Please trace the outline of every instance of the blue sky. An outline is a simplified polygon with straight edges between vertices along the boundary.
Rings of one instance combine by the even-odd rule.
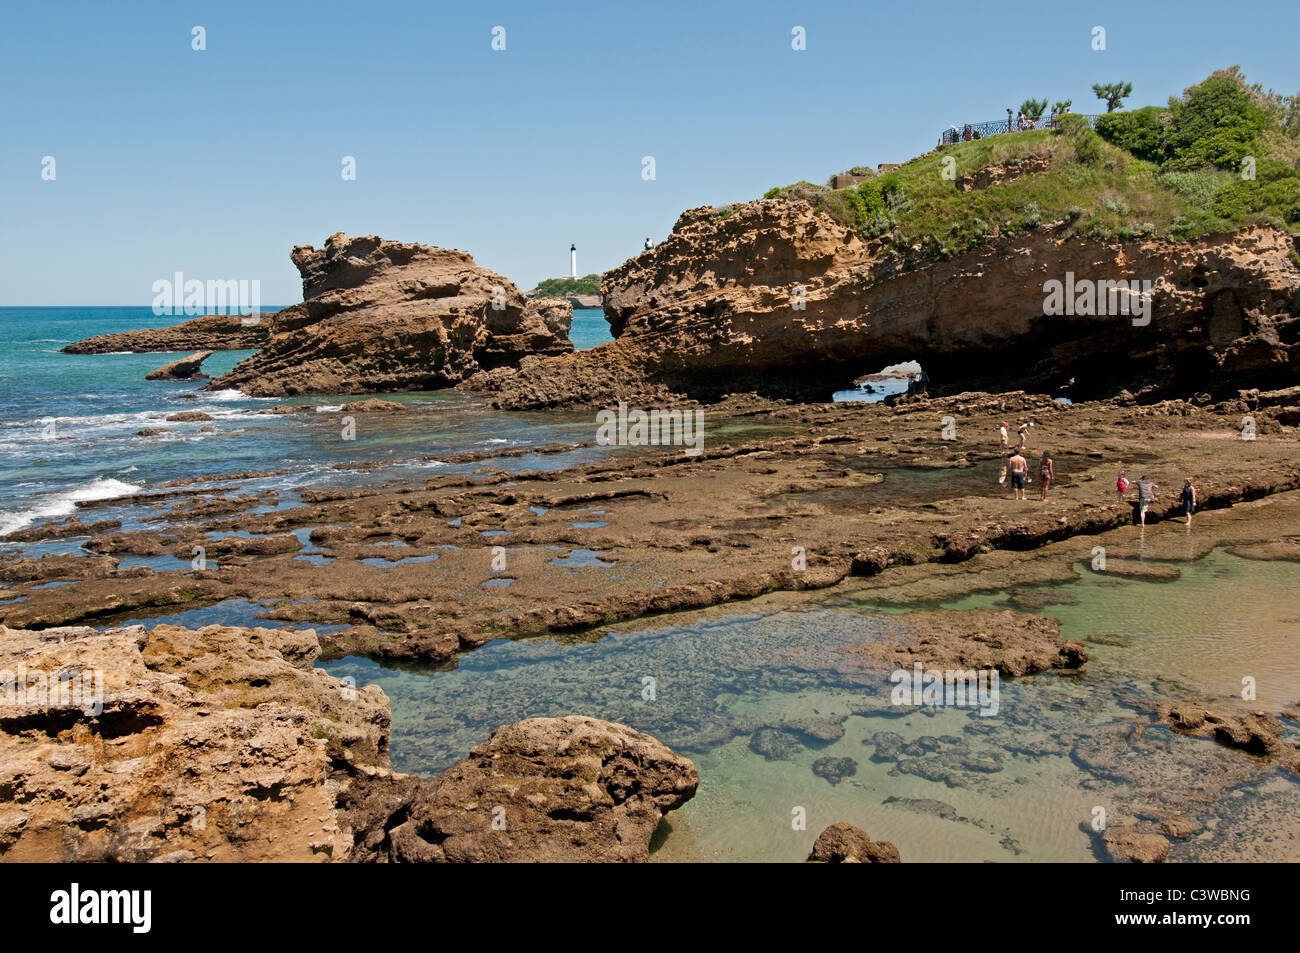
[[[684,208],[744,200],[803,177],[817,182],[852,165],[899,161],[929,150],[948,124],[998,119],[1028,96],[1073,99],[1076,111],[1098,111],[1091,83],[1124,79],[1135,84],[1128,106],[1159,104],[1215,69],[1239,62],[1250,79],[1290,94],[1300,89],[1300,5],[1293,1],[1244,4],[1107,2],[675,3],[242,2],[44,2],[6,5],[0,25],[0,305],[148,305],[153,282],[180,270],[193,279],[260,279],[264,304],[289,304],[302,296],[288,250],[341,231],[464,249],[527,289],[542,278],[567,273],[569,244],[578,244],[580,273],[606,270],[638,252],[646,235],[659,242]],[[190,48],[195,24],[206,28],[206,51]],[[491,50],[493,26],[505,26],[506,50]],[[807,50],[791,50],[794,26],[806,28]],[[1091,31],[1106,27],[1107,50],[1091,49]],[[356,158],[356,181],[340,177],[345,155]],[[642,156],[655,157],[655,181],[642,180]],[[42,181],[41,162],[54,156],[57,179]]]

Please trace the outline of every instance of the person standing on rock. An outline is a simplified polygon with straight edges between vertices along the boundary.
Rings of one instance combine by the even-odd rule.
[[[1017,448],[1009,458],[1007,467],[1014,495],[1013,499],[1022,500],[1026,499],[1025,491],[1028,468],[1027,461]]]
[[[1129,481],[1127,480],[1125,471],[1121,470],[1119,473],[1116,484],[1117,496],[1117,502],[1124,503],[1127,490],[1129,487]]]
[[[1054,478],[1054,463],[1049,451],[1044,450],[1040,458],[1039,465],[1041,490],[1040,495],[1040,500],[1045,501],[1047,497],[1048,490]]]
[[[1017,449],[1018,451],[1026,449],[1027,443],[1027,436],[1032,423],[1021,423],[1018,429],[1018,438]]]
[[[1008,445],[1009,425],[1005,421],[1000,423],[999,431],[1001,439],[1001,443],[1004,448]]]
[[[1180,494],[1180,501],[1181,507],[1186,516],[1187,527],[1191,527],[1192,517],[1197,504],[1197,494],[1191,477],[1185,479],[1184,485]]]
[[[1155,499],[1155,491],[1159,486],[1151,481],[1144,475],[1137,481],[1138,497],[1138,515],[1140,525],[1145,526],[1145,518],[1150,505]]]

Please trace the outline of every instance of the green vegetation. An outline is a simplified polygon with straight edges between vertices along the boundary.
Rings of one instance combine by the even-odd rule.
[[[1037,99],[1028,98],[1020,105],[1020,112],[1024,113],[1029,119],[1036,121],[1040,119],[1042,115],[1046,110],[1048,104],[1046,99]]]
[[[1132,94],[1132,85],[1129,81],[1104,84],[1094,84],[1092,88],[1097,98],[1106,102],[1108,113],[1113,112],[1121,106],[1124,99]]]
[[[601,276],[597,274],[589,274],[579,278],[566,277],[546,279],[540,282],[530,293],[533,297],[566,297],[572,295],[592,295],[599,294]]]
[[[1247,84],[1237,67],[1217,72],[1163,107],[1111,112],[1098,119],[1095,131],[1081,115],[1058,114],[1057,129],[1004,134],[946,146],[850,189],[834,190],[804,182],[770,190],[765,196],[807,200],[818,210],[870,239],[879,239],[897,250],[943,259],[998,238],[1050,227],[1058,237],[1128,238],[1148,235],[1180,240],[1265,222],[1300,232],[1300,96],[1282,96]],[[1115,105],[1131,91],[1129,83],[1097,87]],[[1029,175],[1018,167],[1033,162]],[[972,174],[988,169],[980,182]]]

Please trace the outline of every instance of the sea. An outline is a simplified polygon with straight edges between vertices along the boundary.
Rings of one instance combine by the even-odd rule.
[[[77,501],[125,497],[165,481],[252,471],[284,470],[261,487],[310,486],[367,479],[355,473],[340,474],[338,465],[389,458],[422,479],[439,466],[436,454],[592,440],[591,414],[494,412],[483,399],[450,391],[395,394],[387,398],[435,411],[437,427],[396,417],[364,421],[351,441],[340,439],[340,407],[348,395],[304,399],[254,398],[235,390],[207,392],[188,381],[147,381],[145,374],[184,353],[76,355],[60,353],[65,345],[94,335],[177,323],[173,315],[158,316],[148,307],[0,307],[0,553],[13,550],[2,542],[5,534],[74,514]],[[602,310],[577,310],[570,336],[579,350],[612,340]],[[206,361],[203,370],[214,378],[254,352],[218,352]],[[269,415],[262,411],[284,403],[312,403],[314,414]],[[194,423],[166,422],[167,415],[199,410],[214,420]],[[562,454],[541,465],[572,465],[574,457]],[[148,429],[169,431],[145,437],[137,434]]]

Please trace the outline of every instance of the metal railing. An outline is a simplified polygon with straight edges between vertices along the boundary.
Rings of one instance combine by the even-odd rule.
[[[1037,129],[1052,129],[1057,127],[1057,115],[1040,117],[1037,121],[1025,119],[1023,126],[1016,117],[986,122],[966,124],[961,127],[950,127],[942,132],[940,138],[940,145],[947,145],[962,141],[984,138],[993,135]],[[1070,114],[1076,115],[1088,122],[1089,126],[1094,126],[1099,115]]]

